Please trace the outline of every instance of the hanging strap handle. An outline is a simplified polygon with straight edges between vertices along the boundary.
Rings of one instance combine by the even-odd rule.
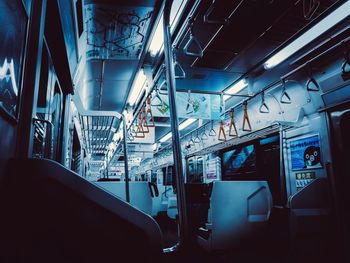
[[[183,68],[179,62],[178,63],[177,56],[177,48],[174,47],[173,50],[173,55],[174,67],[175,79],[184,79],[186,78],[186,74]]]
[[[243,109],[244,113],[243,120],[242,130],[245,131],[252,131],[252,130],[248,114],[248,108],[247,101],[243,102]],[[245,126],[247,125],[248,127]]]
[[[270,112],[269,108],[266,103],[265,100],[265,96],[264,92],[262,92],[261,97],[262,97],[261,104],[259,108],[259,112],[262,113],[268,113]]]
[[[304,17],[306,20],[310,20],[313,16],[319,7],[320,5],[320,1],[318,0],[303,0],[303,13]]]
[[[286,90],[286,84],[284,79],[281,80],[283,88],[282,91],[282,93],[280,98],[280,102],[284,104],[291,104],[292,100],[291,102],[291,97],[289,95]]]
[[[230,121],[229,132],[229,136],[234,137],[238,137],[238,134],[236,126],[234,119],[234,109],[231,109],[230,114]]]
[[[147,116],[146,107],[144,103],[141,108],[142,116],[142,126],[145,127],[144,132],[145,133],[149,133],[149,127],[147,121]]]
[[[216,136],[216,131],[214,129],[214,122],[212,119],[211,124],[211,128],[209,132],[209,136],[214,137],[212,136]]]
[[[350,51],[348,51],[347,52],[346,47],[344,43],[345,48],[344,55],[345,60],[342,66],[342,77],[344,81],[350,79]]]
[[[188,90],[187,104],[186,107],[186,114],[190,114],[194,112],[193,105],[191,98],[191,90]]]
[[[143,129],[142,113],[140,112],[138,116],[138,122],[136,131],[136,135],[133,137],[138,138],[145,138],[145,133]]]
[[[154,118],[152,113],[151,104],[151,95],[147,98],[146,102],[147,104],[146,119],[146,123],[144,125],[147,127],[155,127],[155,123]],[[147,118],[149,118],[150,122],[151,123],[147,123]]]
[[[308,64],[308,71],[309,79],[306,84],[307,91],[316,92],[320,91],[320,88],[318,83],[313,77],[312,68],[310,64]]]
[[[183,49],[184,53],[185,54],[189,56],[200,57],[200,58],[203,57],[203,50],[199,42],[195,36],[194,37],[193,28],[193,22],[191,18],[190,19],[189,21],[190,25],[190,36],[188,41],[185,45]],[[189,50],[190,46],[194,46],[195,47],[194,52],[192,48],[192,51]]]
[[[204,129],[204,131],[201,137],[201,139],[202,141],[207,140],[208,140],[209,137],[208,137],[205,126]]]
[[[133,137],[135,137],[137,134],[135,129],[134,124],[130,127],[129,134]]]
[[[201,141],[200,136],[199,138],[198,129],[196,132],[196,136],[193,141],[195,142],[193,143],[200,143]]]
[[[204,23],[212,24],[223,25],[230,23],[228,19],[220,20],[214,20],[210,18],[211,15],[215,8],[215,1],[217,0],[213,0],[212,3],[207,10],[203,17],[204,21]]]
[[[134,141],[135,140],[135,136],[132,134],[131,129],[128,134],[128,138],[130,141]]]
[[[226,135],[224,126],[224,122],[222,119],[220,122],[219,131],[218,140],[221,141],[226,141]]]
[[[158,107],[162,106],[163,105],[163,101],[159,94],[159,91],[156,83],[155,90],[155,94],[154,98],[150,101],[152,102],[151,105],[151,106]],[[157,100],[157,103],[153,102],[156,100]]]

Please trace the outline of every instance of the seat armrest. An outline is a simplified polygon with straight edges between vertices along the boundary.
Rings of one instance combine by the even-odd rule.
[[[211,230],[209,229],[205,229],[207,228],[200,227],[198,230],[198,235],[203,238],[203,239],[208,240],[211,234]]]
[[[212,223],[206,223],[205,226],[206,229],[211,230],[212,230]]]

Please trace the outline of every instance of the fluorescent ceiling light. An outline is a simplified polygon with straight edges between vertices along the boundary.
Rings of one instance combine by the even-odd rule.
[[[115,142],[118,141],[118,140],[123,138],[123,135],[121,131],[116,132],[113,136],[113,139],[111,139]]]
[[[113,142],[111,142],[108,147],[110,149],[108,150],[114,151],[116,148],[116,144]]]
[[[153,151],[156,151],[158,148],[158,143],[154,143],[152,147]]]
[[[163,15],[162,15],[159,21],[152,39],[149,49],[151,56],[156,56],[157,54],[160,50],[163,45],[164,40],[163,27]]]
[[[172,133],[170,132],[167,134],[159,140],[162,144],[163,143],[170,139],[172,137]]]
[[[277,65],[308,44],[315,39],[340,22],[344,19],[349,16],[350,12],[350,1],[347,1],[319,22],[284,48],[267,60],[264,64],[265,69],[270,69]]]
[[[129,95],[128,102],[131,105],[129,106],[133,106],[136,102],[145,84],[146,80],[146,76],[143,71],[142,69],[138,72],[133,84],[132,89]]]
[[[225,90],[224,93],[231,94],[236,94],[248,85],[247,81],[244,79],[242,79],[230,87]],[[224,95],[224,99],[225,101],[230,98],[232,97],[228,95]]]
[[[155,56],[162,50],[164,41],[163,26],[163,14],[162,14],[157,25],[156,29],[150,44],[149,51],[151,55],[151,56]],[[188,0],[174,0],[172,6],[170,16],[171,32],[174,29]]]
[[[179,126],[179,131],[183,130],[184,129],[189,126],[197,120],[198,119],[191,118],[189,119],[188,119],[182,122]],[[172,137],[172,133],[170,132],[167,134],[159,140],[162,143],[166,142],[168,140]]]
[[[197,120],[198,119],[191,118],[189,119],[188,119],[184,121],[179,125],[179,129],[180,131],[186,128]]]

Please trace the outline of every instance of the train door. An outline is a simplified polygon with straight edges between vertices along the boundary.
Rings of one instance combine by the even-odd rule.
[[[187,174],[186,172],[187,178],[187,183],[203,183],[204,169],[204,160],[202,156],[199,156],[195,157],[191,157],[186,160],[187,164]]]
[[[349,153],[350,145],[350,114],[349,105],[346,107],[335,110],[330,113],[331,124],[332,146],[333,172],[334,187],[338,211],[338,215],[341,227],[338,231],[342,234],[342,238],[344,241],[344,251],[347,251],[347,256],[350,260],[350,255],[348,251],[348,248],[350,244],[350,228],[349,224],[350,220],[350,195],[349,191],[350,185],[350,168],[349,163],[350,157]]]
[[[41,71],[39,91],[36,114],[33,121],[34,127],[33,157],[40,158],[45,158],[55,160],[61,163],[61,153],[62,147],[61,143],[62,132],[61,125],[62,127],[63,99],[63,94],[59,84],[57,78],[49,52],[47,47],[44,47],[43,51]]]
[[[281,191],[284,186],[281,182],[280,167],[280,147],[279,136],[275,135],[268,138],[260,140],[259,150],[261,158],[260,162],[260,173],[262,173],[264,178],[268,181],[269,186],[272,196],[274,205],[283,205],[283,201],[281,195]]]

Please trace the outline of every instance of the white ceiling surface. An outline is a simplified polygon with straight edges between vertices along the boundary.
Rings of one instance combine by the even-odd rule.
[[[86,63],[86,69],[84,78],[79,93],[82,99],[84,108],[92,110],[117,111],[121,112],[129,90],[134,72],[134,70],[138,63],[138,60],[91,60]],[[100,93],[102,93],[101,106],[100,103]]]

